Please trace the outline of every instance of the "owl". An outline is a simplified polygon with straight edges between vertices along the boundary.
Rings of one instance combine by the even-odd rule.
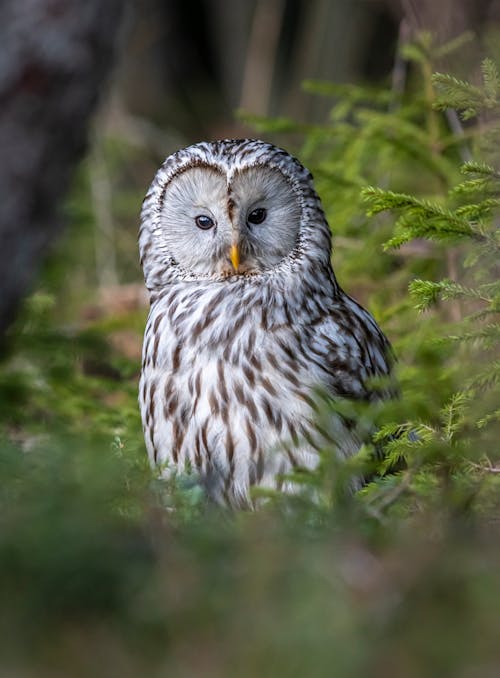
[[[331,265],[331,233],[309,170],[284,150],[261,140],[243,139],[197,143],[168,157],[157,173],[143,203],[139,241],[142,266],[151,304],[145,332],[139,397],[145,440],[150,460],[166,476],[176,472],[194,471],[210,497],[219,503],[235,507],[253,507],[252,487],[297,491],[292,478],[296,471],[315,469],[321,449],[330,448],[342,459],[357,452],[362,442],[356,426],[340,414],[333,414],[328,430],[317,426],[318,392],[335,399],[371,400],[382,396],[373,387],[373,378],[388,375],[391,369],[391,346],[370,314],[340,288]]]

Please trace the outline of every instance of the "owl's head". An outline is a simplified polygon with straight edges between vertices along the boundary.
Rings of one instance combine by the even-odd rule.
[[[286,268],[299,266],[304,258],[326,264],[330,256],[330,235],[318,197],[314,190],[310,172],[285,151],[265,142],[254,140],[223,140],[210,143],[200,143],[181,150],[167,158],[155,177],[143,204],[140,238],[141,258],[148,287],[152,289],[176,280],[219,280],[244,276],[265,276]]]

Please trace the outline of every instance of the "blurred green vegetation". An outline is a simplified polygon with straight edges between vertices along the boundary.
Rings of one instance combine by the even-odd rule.
[[[500,79],[492,61],[482,63],[482,83],[470,84],[447,75],[431,75],[441,50],[424,34],[402,54],[410,66],[404,87],[382,90],[326,83],[305,83],[312,94],[333,99],[330,117],[323,125],[299,125],[287,120],[251,119],[258,132],[274,140],[293,138],[297,155],[312,169],[334,233],[334,266],[342,287],[369,307],[396,346],[401,399],[359,409],[359,417],[378,424],[377,440],[340,468],[326,449],[318,472],[304,478],[317,498],[272,496],[259,512],[232,514],[209,504],[188,477],[169,483],[155,479],[147,464],[136,399],[141,337],[147,311],[142,300],[135,240],[139,203],[157,160],[117,139],[101,140],[99,155],[84,162],[67,206],[70,226],[47,265],[40,284],[9,336],[0,373],[0,505],[0,674],[8,676],[393,676],[493,676],[499,674],[498,601],[500,596],[499,485],[498,313],[500,308],[498,214],[500,203],[499,129]],[[372,467],[375,444],[386,452],[371,481],[353,497],[343,491],[349,475]],[[113,268],[111,284],[106,283],[107,263]],[[103,263],[97,250],[103,245],[108,254]]]

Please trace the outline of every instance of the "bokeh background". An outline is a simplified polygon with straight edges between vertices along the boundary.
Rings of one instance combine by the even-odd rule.
[[[498,339],[497,242],[435,241],[421,224],[448,217],[474,189],[496,203],[463,213],[494,232],[500,190],[487,183],[455,191],[464,161],[480,160],[498,168],[497,127],[500,79],[485,79],[484,57],[499,58],[500,1],[492,0],[157,0],[4,0],[0,7],[0,222],[0,597],[0,674],[7,676],[430,676],[491,677],[499,675],[498,606],[500,587],[498,536],[498,359],[491,357]],[[345,497],[346,476],[367,466],[370,449],[346,469],[325,466],[309,483],[324,496],[320,502],[275,497],[257,514],[230,515],[208,504],[189,477],[169,486],[157,480],[147,464],[136,400],[142,337],[148,306],[138,258],[137,233],[141,200],[163,158],[180,147],[206,138],[258,136],[284,146],[312,168],[334,235],[334,267],[343,287],[371,310],[393,342],[400,361],[401,401],[384,411],[363,414],[403,436],[385,445],[389,458],[360,497]],[[445,212],[421,202],[410,215],[422,229],[399,249],[384,249],[384,243],[398,234],[397,213],[371,214],[362,189],[371,185],[428,201]],[[434,71],[449,73],[488,94],[467,90],[478,106],[467,116],[458,95],[452,108],[438,112],[439,91],[431,76]],[[466,289],[486,285],[475,295],[426,291],[428,303],[408,291],[415,279],[455,281]],[[444,337],[481,327],[485,344],[445,343]],[[418,431],[419,443],[408,441],[409,430]]]
[[[3,65],[1,142],[9,161],[2,170],[3,276],[5,328],[10,322],[51,246],[58,241],[62,221],[73,244],[65,254],[76,256],[71,270],[67,269],[63,289],[81,296],[119,284],[141,281],[135,244],[140,199],[163,158],[179,147],[203,139],[256,135],[256,128],[244,123],[243,115],[270,116],[310,124],[326,121],[332,99],[310,95],[302,86],[307,79],[399,88],[402,68],[395,67],[397,50],[420,30],[431,30],[440,44],[469,30],[476,36],[464,49],[436,61],[435,68],[452,68],[455,75],[477,77],[481,56],[494,45],[500,10],[496,0],[446,0],[438,4],[427,0],[322,0],[202,1],[184,2],[144,0],[87,3],[85,10],[62,0],[25,0],[2,4]],[[77,170],[85,176],[79,185],[86,194],[87,214],[61,219],[56,216]],[[271,138],[298,152],[303,142],[298,132]],[[25,228],[27,236],[15,247],[16,234]],[[68,298],[68,308],[75,310],[80,306]]]

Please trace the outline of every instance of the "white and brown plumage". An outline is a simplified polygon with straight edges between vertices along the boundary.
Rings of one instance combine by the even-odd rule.
[[[360,437],[349,423],[335,414],[330,433],[319,432],[314,423],[315,395],[319,386],[333,397],[367,399],[374,396],[368,381],[390,371],[389,344],[370,314],[341,290],[332,271],[330,230],[308,170],[282,149],[258,140],[226,140],[194,145],[169,156],[158,172],[143,203],[139,242],[145,279],[152,301],[145,334],[139,398],[146,443],[151,461],[168,473],[173,469],[195,469],[211,496],[217,501],[236,506],[251,506],[251,486],[294,488],[285,476],[297,467],[312,468],[318,464],[318,449],[333,442],[339,456],[351,455],[360,448]]]

